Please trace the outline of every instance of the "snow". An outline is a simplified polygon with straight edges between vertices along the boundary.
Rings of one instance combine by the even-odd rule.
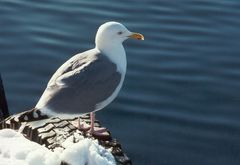
[[[61,148],[56,148],[53,152],[49,150],[45,147],[38,144],[27,139],[21,134],[13,130],[9,129],[0,130],[0,165],[17,165],[15,164],[22,165],[60,165],[61,161],[63,161],[71,165],[116,165],[115,160],[110,151],[104,148],[98,144],[97,140],[86,139],[79,135],[79,142],[73,144],[73,138],[71,135],[62,145],[67,148],[64,150]]]

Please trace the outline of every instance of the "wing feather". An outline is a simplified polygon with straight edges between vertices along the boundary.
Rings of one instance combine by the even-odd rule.
[[[68,111],[67,113],[77,114],[90,112],[94,110],[95,106],[99,103],[107,99],[115,90],[119,84],[121,80],[121,74],[117,70],[117,66],[108,59],[105,55],[97,53],[92,53],[86,52],[85,54],[81,54],[79,58],[78,56],[72,58],[63,65],[53,76],[49,82],[47,87],[39,102],[37,105],[45,106],[58,113],[66,113],[66,109]]]

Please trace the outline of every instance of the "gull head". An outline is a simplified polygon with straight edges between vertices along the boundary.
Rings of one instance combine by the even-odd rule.
[[[105,44],[109,45],[116,44],[122,44],[126,39],[131,38],[139,40],[144,40],[144,36],[142,34],[129,31],[125,26],[120,23],[111,21],[112,22],[107,22],[101,25],[98,30],[96,35],[95,42],[97,47],[100,48],[104,46]]]

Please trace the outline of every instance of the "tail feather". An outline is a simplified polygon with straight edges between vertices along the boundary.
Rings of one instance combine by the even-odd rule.
[[[32,109],[27,111],[25,111],[16,115],[11,119],[13,119],[17,122],[29,122],[36,121],[40,120],[47,119],[50,117],[42,113],[39,109],[35,108]]]
[[[2,129],[9,128],[17,130],[21,128],[22,123],[27,122],[37,121],[50,118],[46,115],[42,113],[39,109],[35,108],[32,109],[15,115],[10,116],[5,119],[1,121],[0,122],[0,130]]]

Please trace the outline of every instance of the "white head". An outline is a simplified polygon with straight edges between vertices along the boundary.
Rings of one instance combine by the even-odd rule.
[[[129,31],[125,26],[120,23],[116,22],[106,22],[100,26],[97,32],[95,40],[96,46],[97,48],[101,50],[105,48],[106,46],[108,47],[111,45],[122,45],[122,42],[129,38],[132,38],[140,40],[144,40],[144,36],[142,34],[138,33],[134,33]]]

